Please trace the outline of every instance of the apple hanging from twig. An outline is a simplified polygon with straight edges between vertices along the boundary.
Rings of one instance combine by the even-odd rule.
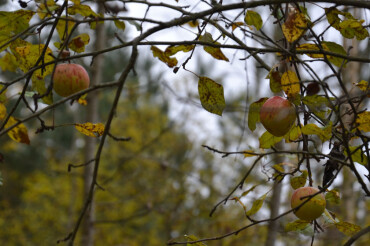
[[[267,131],[273,135],[278,137],[283,136],[290,130],[296,119],[295,109],[291,102],[279,96],[275,96],[268,99],[262,106],[260,110],[260,121]]]
[[[293,212],[299,219],[307,221],[311,221],[321,216],[325,209],[326,205],[326,201],[324,196],[321,192],[313,197],[303,205]],[[309,199],[309,197],[319,192],[319,189],[312,187],[301,187],[294,191],[291,198],[291,207],[296,208]]]
[[[89,76],[87,72],[81,65],[77,64],[70,64],[64,63],[66,64],[60,64],[56,66],[55,72],[53,78],[53,87],[55,92],[59,95],[63,97],[67,97],[82,90],[89,88],[90,81]]]

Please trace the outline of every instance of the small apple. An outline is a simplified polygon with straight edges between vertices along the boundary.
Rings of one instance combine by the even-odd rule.
[[[319,217],[324,212],[326,205],[326,201],[324,195],[320,193],[311,198],[311,199],[298,209],[293,212],[299,219],[307,221],[311,221]],[[307,200],[310,196],[319,192],[318,188],[310,187],[301,187],[294,191],[291,198],[291,208],[296,208],[297,207]],[[306,197],[302,199],[302,197]]]
[[[88,88],[90,83],[89,75],[86,71],[81,65],[75,64],[70,64],[64,63],[66,64],[60,64],[56,66],[55,72],[53,78],[53,87],[55,92],[59,95],[63,97],[67,97],[77,92]]]
[[[294,106],[286,99],[279,96],[275,96],[268,99],[262,106],[260,110],[260,120],[262,124],[268,132],[277,137],[284,136],[290,129],[294,123],[296,119],[296,115]]]

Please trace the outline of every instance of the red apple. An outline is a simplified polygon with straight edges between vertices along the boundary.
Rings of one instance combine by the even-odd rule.
[[[81,65],[75,64],[70,64],[64,63],[66,64],[60,64],[56,66],[55,72],[53,78],[53,87],[55,92],[59,95],[63,97],[67,97],[77,92],[88,88],[90,83],[89,75],[86,71]]]
[[[294,106],[286,99],[278,96],[275,96],[268,99],[262,106],[260,110],[260,120],[262,124],[268,132],[277,137],[284,136],[290,129],[294,123],[296,119],[296,115]]]
[[[321,193],[316,195],[298,209],[293,212],[299,219],[307,221],[311,221],[319,217],[324,212],[326,205],[326,201],[324,195]],[[318,188],[310,187],[302,187],[295,190],[291,198],[291,208],[296,208],[297,207],[307,200],[310,196],[319,192]],[[302,197],[306,197],[302,199]]]

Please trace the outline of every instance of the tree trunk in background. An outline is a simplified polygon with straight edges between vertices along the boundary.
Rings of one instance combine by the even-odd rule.
[[[272,192],[272,196],[269,204],[270,210],[270,217],[271,219],[276,217],[279,215],[279,211],[281,203],[281,198],[282,194],[281,194],[283,183],[276,180],[274,183]],[[270,221],[268,225],[267,231],[267,235],[265,243],[265,246],[272,246],[276,245],[277,239],[277,235],[279,227],[279,222],[280,221],[276,220],[274,221]],[[274,159],[272,164],[278,164],[283,162],[285,160],[280,156],[276,156]],[[281,142],[276,144],[277,149],[284,149],[284,145]]]
[[[350,222],[355,223],[355,213],[357,212],[355,208],[357,207],[356,202],[356,195],[354,194],[353,187],[355,180],[354,176],[348,168],[344,168],[342,175],[343,175],[342,194],[343,207],[342,214],[344,220]],[[350,95],[357,93],[351,88],[355,88],[352,83],[358,83],[360,80],[360,75],[361,71],[360,67],[360,63],[356,62],[349,62],[347,66],[342,75],[344,84],[348,90]],[[359,55],[358,45],[358,41],[356,39],[348,40],[344,38],[343,43],[344,49],[347,50],[351,45],[350,55],[355,56]],[[353,14],[355,18],[360,18],[360,17],[355,9]]]
[[[280,182],[275,181],[273,188],[273,191],[272,196],[270,202],[270,218],[274,218],[278,216],[279,214],[279,210],[280,206],[281,198],[282,183]],[[265,246],[274,246],[276,242],[276,238],[279,226],[279,222],[280,221],[276,220],[274,221],[270,221],[268,225],[267,237],[265,242]]]
[[[82,241],[81,245],[88,246],[94,246],[94,222],[95,218],[94,209],[94,199],[92,199],[91,203],[84,220],[82,226]],[[86,122],[90,122],[94,123],[98,122],[98,94],[94,91],[88,95],[87,102],[87,109]],[[99,54],[93,61],[91,72],[91,86],[101,82],[102,76],[103,56]],[[85,137],[85,163],[95,158],[97,139],[90,137]],[[85,167],[84,172],[84,200],[86,200],[92,183],[92,180],[94,167],[93,162]],[[105,31],[104,24],[98,24],[96,28],[96,33],[94,50],[100,50],[104,48],[105,44]],[[98,11],[101,14],[104,10],[101,2],[99,2]]]

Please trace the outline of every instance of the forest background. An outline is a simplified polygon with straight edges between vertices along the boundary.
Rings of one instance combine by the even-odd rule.
[[[0,28],[1,105],[5,107],[0,130],[1,183],[0,194],[0,244],[15,245],[163,245],[167,244],[223,245],[341,245],[353,239],[357,245],[366,245],[370,239],[369,226],[369,126],[368,102],[370,5],[367,1],[313,1],[288,5],[286,1],[254,1],[253,5],[245,1],[178,1],[1,1]],[[326,191],[329,212],[313,223],[300,223],[290,209],[290,197],[298,182],[300,186],[321,186],[327,160],[332,158],[341,165]],[[69,62],[81,64],[89,71],[92,84],[90,91],[65,99],[46,90],[51,83],[51,73],[39,73],[43,65],[35,64],[47,42],[52,56],[45,56],[44,62]],[[263,100],[274,95],[287,96],[296,105],[301,122],[292,129],[289,137],[277,138],[266,133],[255,113]],[[289,37],[282,30],[291,12],[302,11],[306,25],[295,29],[299,37]],[[280,77],[287,71],[294,71],[300,78],[298,91],[293,93],[275,79],[277,70]],[[342,144],[341,151],[352,158],[338,160],[329,154],[338,140]],[[211,84],[208,95],[217,102],[204,101],[205,96],[198,88],[202,77]],[[17,57],[17,47],[37,47],[33,58]],[[357,108],[348,120],[338,116],[341,108],[353,102]],[[350,20],[350,27],[339,29],[330,19],[340,16],[340,23]],[[70,57],[60,58],[62,45],[70,50]],[[85,124],[78,131],[75,124],[102,123],[90,129]],[[337,7],[334,17],[323,8]],[[178,48],[171,54],[164,52],[168,46]],[[66,27],[66,23],[77,23],[76,28]],[[54,22],[64,23],[53,31]],[[145,37],[138,43],[132,42],[137,37]],[[43,76],[40,81],[35,80],[34,74]],[[71,19],[62,19],[67,12]],[[20,120],[25,122],[14,126]]]

